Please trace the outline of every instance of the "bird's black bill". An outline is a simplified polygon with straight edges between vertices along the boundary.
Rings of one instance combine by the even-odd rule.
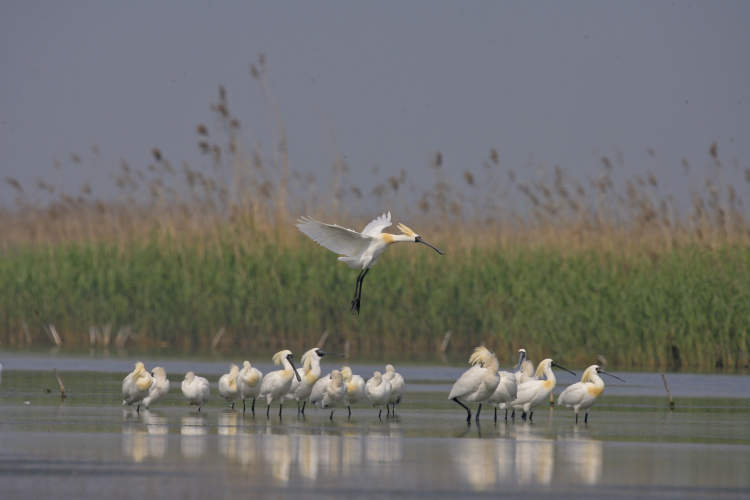
[[[520,351],[519,354],[519,358],[518,363],[515,369],[515,371],[519,371],[520,370],[524,360],[526,359],[526,352],[524,351]]]
[[[319,349],[317,349],[316,352],[319,357],[322,357],[326,355],[327,354],[326,352]]]
[[[423,244],[431,248],[441,255],[444,255],[444,252],[439,249],[438,248],[422,239],[422,238],[418,236],[415,238],[415,242]]]
[[[625,380],[613,374],[600,369],[599,368],[599,373],[605,374],[618,380],[622,382],[626,382]]]
[[[294,364],[293,359],[291,355],[290,354],[287,358],[293,369],[293,372],[299,382],[301,382],[301,378]]]
[[[555,362],[553,362],[552,365],[565,371],[566,371],[574,376],[576,376],[576,373]]]

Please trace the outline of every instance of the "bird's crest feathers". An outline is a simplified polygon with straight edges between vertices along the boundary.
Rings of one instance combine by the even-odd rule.
[[[417,233],[413,230],[404,224],[402,223],[398,223],[397,228],[400,231],[404,234],[411,237],[417,236]]]
[[[484,346],[476,347],[469,359],[469,364],[473,365],[480,364],[484,364],[494,355]]]
[[[548,358],[541,361],[538,366],[535,375],[537,378],[541,378],[544,374],[545,369],[550,365],[551,365],[552,361],[552,360]]]
[[[582,382],[593,382],[594,376],[597,372],[598,365],[590,365],[584,372],[581,379]]]
[[[274,364],[279,365],[283,363],[283,360],[287,355],[292,354],[291,351],[287,350],[283,350],[278,352],[272,357]]]

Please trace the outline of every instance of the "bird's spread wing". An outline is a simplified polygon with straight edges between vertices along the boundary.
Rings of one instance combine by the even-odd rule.
[[[370,238],[355,231],[333,224],[327,224],[308,217],[301,217],[297,223],[298,229],[317,243],[334,252],[340,255],[351,256],[357,255],[365,250],[370,242]]]
[[[381,233],[386,228],[392,226],[391,219],[391,215],[390,211],[383,214],[369,222],[363,229],[361,233],[366,236],[370,236],[374,237]]]

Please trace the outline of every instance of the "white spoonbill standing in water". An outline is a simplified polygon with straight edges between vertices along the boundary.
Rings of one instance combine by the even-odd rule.
[[[300,231],[322,246],[340,255],[338,259],[355,269],[360,269],[355,286],[355,292],[351,304],[351,311],[358,314],[360,309],[360,303],[362,291],[362,283],[370,268],[374,265],[378,258],[389,245],[398,242],[408,242],[421,243],[431,248],[442,255],[442,251],[424,240],[414,231],[402,223],[396,225],[402,234],[383,233],[384,229],[392,225],[390,211],[376,218],[370,222],[359,232],[333,224],[324,223],[308,217],[302,217],[297,221],[297,226]]]
[[[584,424],[588,422],[588,411],[595,401],[602,393],[605,385],[599,374],[605,374],[622,382],[626,381],[615,375],[607,372],[601,369],[599,365],[594,364],[588,367],[583,373],[581,381],[567,387],[558,397],[558,405],[562,405],[573,408],[577,425],[579,410],[585,410]]]

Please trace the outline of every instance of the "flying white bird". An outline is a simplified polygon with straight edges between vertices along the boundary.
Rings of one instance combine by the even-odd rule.
[[[231,364],[229,373],[224,374],[219,378],[218,385],[218,389],[220,396],[224,398],[226,401],[231,403],[231,408],[234,409],[235,401],[239,394],[238,382],[239,368],[236,364]]]
[[[355,286],[355,293],[351,305],[351,311],[358,314],[360,309],[360,303],[362,291],[362,283],[370,268],[374,265],[378,258],[390,244],[398,242],[408,242],[421,243],[428,246],[442,255],[442,251],[424,240],[413,230],[401,223],[396,226],[402,234],[383,233],[382,231],[392,225],[390,211],[376,218],[370,222],[359,232],[333,224],[324,223],[308,217],[302,217],[298,219],[297,226],[300,231],[322,246],[340,255],[338,259],[355,269],[360,269]]]
[[[355,404],[365,397],[365,380],[359,375],[353,374],[352,369],[348,366],[343,366],[341,371],[346,389],[345,401],[347,408],[349,417],[351,417],[351,405]]]
[[[170,382],[167,378],[166,372],[163,367],[157,366],[152,369],[152,374],[153,382],[150,388],[147,396],[143,399],[143,403],[146,409],[150,408],[150,404],[168,392],[170,387]]]
[[[144,364],[139,361],[135,363],[134,370],[123,379],[122,386],[122,390],[123,400],[122,405],[131,405],[137,403],[137,414],[140,410],[140,403],[149,393],[150,388],[153,383],[153,379],[151,375],[145,368]]]
[[[249,361],[245,360],[243,363],[243,367],[240,371],[237,379],[240,395],[243,402],[243,414],[246,409],[245,401],[252,396],[252,404],[251,409],[254,416],[254,412],[255,400],[259,393],[262,379],[262,372],[251,365]]]
[[[573,408],[577,425],[579,410],[585,410],[584,423],[587,423],[588,415],[588,410],[602,393],[605,385],[599,374],[600,373],[608,375],[625,383],[625,381],[613,374],[604,371],[597,365],[595,364],[590,366],[584,371],[580,381],[569,386],[558,396],[558,405],[562,405]]]
[[[293,353],[289,350],[283,350],[276,353],[272,358],[275,365],[283,365],[284,369],[274,371],[267,374],[263,377],[260,390],[259,397],[266,399],[267,405],[267,419],[269,416],[271,403],[275,400],[279,400],[279,417],[282,417],[283,398],[289,391],[294,376],[299,382],[301,378],[293,363]]]
[[[210,386],[208,380],[203,377],[197,376],[191,371],[186,373],[184,380],[181,382],[181,390],[190,405],[198,406],[198,412],[200,412],[202,406],[207,402],[210,391]]]
[[[314,348],[307,351],[302,355],[301,360],[303,366],[296,370],[300,377],[300,380],[292,379],[291,387],[286,397],[297,401],[297,409],[298,413],[304,415],[305,408],[307,400],[310,396],[312,389],[314,385],[320,377],[321,373],[320,360],[326,353],[319,348]]]
[[[527,414],[530,422],[533,417],[533,408],[548,399],[556,384],[556,378],[551,367],[557,367],[570,373],[575,376],[575,373],[548,358],[541,361],[538,366],[536,372],[536,378],[522,383],[518,386],[516,399],[510,403],[513,408],[522,410],[522,419],[526,420]],[[547,379],[540,379],[543,375]]]
[[[382,407],[388,405],[391,394],[391,383],[385,380],[380,371],[375,371],[372,378],[367,381],[365,387],[365,393],[372,406],[379,409],[378,415],[380,420],[382,413]]]
[[[500,380],[498,373],[499,363],[495,355],[484,346],[478,346],[469,358],[469,364],[474,365],[464,372],[454,384],[449,395],[449,399],[455,402],[467,411],[467,423],[471,423],[471,411],[465,403],[479,403],[475,419],[478,423],[481,410],[482,402],[487,401],[494,392]]]
[[[396,404],[400,404],[402,398],[405,382],[401,374],[397,372],[392,364],[387,364],[385,368],[385,373],[383,374],[383,378],[390,382],[392,387],[391,394],[389,401],[392,409],[387,408],[387,415],[392,414],[395,418],[395,408]]]

